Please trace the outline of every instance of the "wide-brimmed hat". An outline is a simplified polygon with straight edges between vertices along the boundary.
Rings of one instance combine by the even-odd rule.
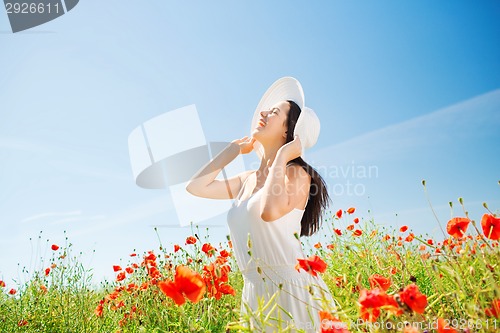
[[[251,133],[256,127],[261,117],[260,112],[268,110],[277,103],[286,100],[290,100],[295,102],[300,107],[301,111],[295,127],[294,134],[299,136],[302,144],[302,157],[305,150],[313,146],[317,141],[320,131],[320,123],[319,119],[313,110],[305,106],[305,101],[303,89],[299,81],[292,77],[283,77],[274,82],[267,90],[261,99],[255,111],[252,122],[251,129]],[[264,152],[262,145],[256,140],[254,144],[254,149],[260,159]]]

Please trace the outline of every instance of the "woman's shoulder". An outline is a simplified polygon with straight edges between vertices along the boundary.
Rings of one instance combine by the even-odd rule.
[[[291,162],[286,165],[286,173],[287,177],[291,180],[302,181],[310,181],[310,177],[309,173],[305,170],[303,166],[297,163]]]
[[[248,170],[243,172],[241,172],[238,176],[240,179],[242,185],[250,175],[256,172],[256,170]]]

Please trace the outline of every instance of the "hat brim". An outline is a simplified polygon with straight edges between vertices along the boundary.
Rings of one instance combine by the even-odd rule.
[[[299,81],[292,77],[283,77],[274,82],[266,91],[260,101],[253,116],[251,128],[251,133],[254,131],[258,124],[260,117],[260,112],[262,111],[269,110],[274,105],[282,101],[289,100],[293,101],[304,111],[305,102],[304,93],[301,85]],[[254,149],[259,157],[260,159],[264,152],[261,144],[257,140],[254,144]]]

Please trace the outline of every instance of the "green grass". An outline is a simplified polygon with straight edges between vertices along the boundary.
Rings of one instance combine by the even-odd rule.
[[[409,237],[411,228],[404,232],[380,227],[370,220],[362,220],[356,224],[352,222],[356,214],[349,215],[344,211],[341,219],[331,212],[326,218],[324,232],[316,246],[310,246],[312,254],[320,256],[328,264],[326,272],[322,275],[338,305],[338,311],[333,315],[346,324],[351,332],[403,332],[404,322],[414,325],[422,325],[420,331],[435,332],[437,319],[442,317],[461,332],[497,332],[500,328],[500,319],[487,315],[487,309],[492,307],[492,301],[500,298],[500,253],[497,241],[486,239],[479,228],[475,228],[472,222],[466,235],[459,239],[449,238],[445,241],[428,243],[429,237],[419,236]],[[157,287],[157,282],[173,278],[176,265],[186,265],[202,275],[204,266],[214,262],[222,249],[230,250],[229,245],[224,243],[211,257],[202,251],[202,244],[209,240],[198,238],[195,244],[184,245],[176,252],[160,247],[154,251],[158,272],[156,276],[144,264],[144,254],[129,258],[128,268],[135,270],[121,281],[104,281],[97,287],[92,284],[91,267],[83,267],[78,256],[73,254],[71,243],[51,253],[50,262],[41,264],[40,271],[31,274],[30,280],[15,287],[15,295],[8,294],[12,286],[0,287],[0,332],[220,332],[244,330],[246,318],[239,319],[240,298],[243,281],[232,256],[227,263],[231,268],[227,283],[235,289],[236,295],[222,295],[219,300],[206,294],[198,303],[187,302],[179,307]],[[360,322],[360,290],[370,289],[369,277],[376,273],[391,279],[391,285],[386,294],[394,295],[413,282],[427,298],[428,305],[420,315],[401,303],[402,315],[393,315],[383,307],[376,323]],[[356,229],[362,230],[361,236],[352,236]],[[101,303],[102,314],[95,313]],[[337,235],[333,229],[339,229],[343,235]],[[347,226],[352,224],[355,230],[348,230]],[[47,275],[44,268],[52,266]],[[256,314],[255,318],[265,318]],[[306,249],[308,240],[304,239]]]

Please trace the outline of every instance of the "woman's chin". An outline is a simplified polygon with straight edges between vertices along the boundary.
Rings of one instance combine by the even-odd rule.
[[[260,137],[260,133],[261,129],[262,128],[258,127],[254,129],[253,130],[251,134],[251,138],[252,136],[253,138],[258,139]]]

